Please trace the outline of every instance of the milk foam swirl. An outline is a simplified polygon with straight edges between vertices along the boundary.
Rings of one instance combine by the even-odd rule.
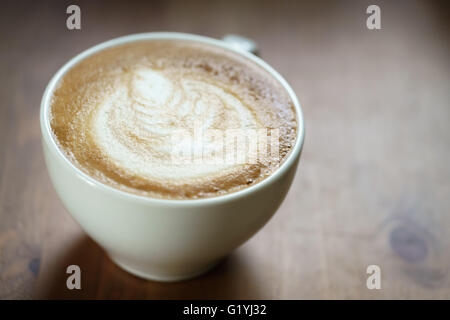
[[[185,179],[195,179],[220,175],[241,164],[209,163],[192,161],[188,166],[173,163],[173,137],[177,130],[182,129],[189,133],[195,130],[228,129],[252,128],[256,129],[261,127],[253,113],[234,95],[217,85],[196,75],[185,74],[179,71],[162,71],[141,68],[130,72],[118,86],[113,94],[108,97],[99,105],[95,115],[92,119],[93,136],[95,141],[104,154],[108,158],[118,167],[132,175],[163,181],[171,180],[181,182]],[[202,148],[193,153],[193,158],[206,157],[223,151],[212,141],[201,141]],[[187,135],[182,143],[191,146],[199,142],[194,140],[195,134]]]

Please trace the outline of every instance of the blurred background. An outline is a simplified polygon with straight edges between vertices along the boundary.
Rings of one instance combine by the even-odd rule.
[[[449,2],[439,1],[147,1],[15,1],[1,2],[0,23],[0,299],[63,298],[138,298],[161,299],[185,298],[284,299],[351,299],[450,298],[450,123]],[[50,183],[41,149],[39,118],[40,99],[51,76],[70,58],[97,43],[127,34],[152,31],[174,31],[192,33],[218,38],[230,33],[245,35],[258,43],[262,57],[285,77],[299,97],[306,121],[306,138],[299,170],[285,202],[266,227],[212,271],[196,279],[178,283],[160,283],[142,280],[119,269],[92,240],[87,237],[63,207]],[[78,264],[82,271],[82,291],[66,289],[66,266]],[[66,9],[71,3],[81,7],[81,30],[68,30]],[[372,4],[381,7],[381,31],[366,28],[367,7]],[[369,290],[366,286],[368,265],[378,265],[381,270],[381,290]]]

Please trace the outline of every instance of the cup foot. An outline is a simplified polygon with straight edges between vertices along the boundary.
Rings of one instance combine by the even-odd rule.
[[[111,260],[122,269],[138,277],[148,280],[163,282],[175,282],[179,281],[188,280],[199,276],[209,271],[215,267],[220,261],[215,261],[212,263],[201,269],[180,274],[164,274],[153,272],[138,270],[130,266],[111,256],[110,257]]]

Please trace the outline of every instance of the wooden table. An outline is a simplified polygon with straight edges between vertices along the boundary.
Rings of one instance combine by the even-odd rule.
[[[68,31],[65,25],[67,3],[17,1],[2,3],[0,26],[0,298],[248,298],[252,299],[355,298],[450,298],[450,122],[449,5],[445,3],[426,1],[336,1],[304,2],[231,1],[123,2],[78,2],[82,12],[82,30]],[[250,37],[259,44],[264,59],[284,75],[299,96],[305,114],[307,134],[298,174],[283,205],[265,228],[208,274],[189,281],[169,284],[141,280],[121,270],[110,261],[100,247],[88,238],[63,207],[49,181],[42,154],[38,113],[43,90],[50,78],[62,64],[77,53],[104,40],[131,33],[163,30],[196,33],[214,37],[233,32]],[[66,289],[66,266],[78,264],[82,271],[82,291]],[[381,7],[381,30],[367,30],[365,9],[373,2]],[[368,290],[366,267],[377,264],[381,270],[381,290]]]

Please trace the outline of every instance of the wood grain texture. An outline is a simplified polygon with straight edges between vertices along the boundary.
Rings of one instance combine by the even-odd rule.
[[[82,12],[82,31],[68,31],[65,26],[67,1],[11,2],[2,3],[0,29],[0,299],[23,298],[209,298],[292,299],[315,298],[346,299],[450,298],[450,147],[450,118],[449,7],[447,2],[427,1],[376,1],[382,10],[382,30],[371,31],[366,28],[366,7],[374,1],[337,1],[293,2],[243,1],[78,2]],[[102,249],[86,236],[63,207],[50,183],[42,156],[38,113],[42,94],[49,79],[65,61],[88,47],[113,37],[145,31],[177,31],[201,34],[218,38],[228,33],[242,34],[253,39],[259,44],[263,58],[286,77],[299,97],[304,110],[307,134],[298,174],[283,205],[265,228],[208,274],[190,281],[166,284],[141,280],[119,269],[106,256]],[[80,265],[82,272],[82,291],[67,291],[65,268],[71,264]],[[382,290],[366,289],[366,267],[371,264],[380,265],[382,273]]]

